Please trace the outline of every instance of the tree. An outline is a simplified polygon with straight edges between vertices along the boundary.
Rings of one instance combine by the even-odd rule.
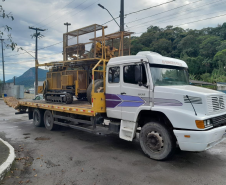
[[[190,57],[197,57],[199,53],[198,47],[198,43],[197,38],[192,35],[187,35],[186,37],[181,40],[178,44],[178,48],[181,52],[181,53],[189,56]]]
[[[197,57],[187,57],[182,60],[186,61],[187,65],[188,65],[189,73],[192,74],[196,75],[197,78],[199,77],[197,75],[200,75],[204,73],[205,72],[205,68],[204,70],[202,63],[204,59],[203,57],[199,56]]]
[[[213,58],[217,51],[216,47],[217,48],[221,43],[221,41],[220,37],[215,36],[211,36],[209,37],[203,41],[200,45],[200,52],[201,56],[208,58]]]
[[[218,50],[216,51],[221,51],[225,49],[226,49],[226,40],[225,40],[221,42],[221,45],[216,48]]]
[[[202,63],[206,68],[206,74],[207,72],[207,71],[210,65],[211,61],[209,58],[205,58],[207,59],[204,59]]]
[[[156,41],[155,41],[151,44],[150,45],[150,50],[161,54],[167,56],[169,56],[172,51],[172,43],[169,41],[163,38],[164,39],[160,39]]]
[[[0,38],[1,38],[6,35],[7,37],[7,39],[5,39],[6,46],[7,48],[11,48],[13,51],[16,47],[18,45],[14,42],[10,33],[10,30],[12,30],[12,28],[6,25],[1,25],[0,23]],[[13,16],[10,11],[10,13],[9,13],[5,11],[2,5],[0,5],[0,17],[4,19],[11,19],[13,22],[14,18]],[[6,0],[2,0],[3,3]]]
[[[218,62],[219,71],[220,70],[224,70],[224,69],[226,66],[226,49],[223,50],[218,52],[217,53],[214,57],[214,59],[217,63]]]

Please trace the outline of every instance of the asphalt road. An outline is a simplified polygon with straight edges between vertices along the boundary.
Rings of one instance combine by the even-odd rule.
[[[205,152],[199,153],[183,152],[178,150],[175,156],[170,160],[161,162],[152,160],[146,157],[143,153],[138,142],[130,142],[124,141],[115,136],[99,136],[71,129],[63,128],[57,131],[47,131],[44,127],[40,128],[35,128],[27,118],[27,115],[15,115],[14,109],[7,106],[0,99],[0,137],[4,139],[14,146],[16,151],[17,159],[13,166],[11,171],[3,181],[4,185],[21,184],[44,185],[105,185],[150,184],[157,185],[161,184],[174,185],[184,185],[189,184],[196,185],[217,185],[226,185],[226,141]]]

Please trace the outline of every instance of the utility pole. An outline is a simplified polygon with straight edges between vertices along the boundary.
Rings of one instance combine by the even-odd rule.
[[[3,86],[5,83],[5,78],[4,65],[4,60],[3,47],[3,43],[4,39],[0,39],[1,40],[2,48],[2,59],[3,73]]]
[[[106,9],[103,5],[99,4],[97,5],[103,9],[105,9],[107,12],[108,10],[108,12],[116,23],[120,28],[120,32],[121,36],[120,39],[121,37],[121,41],[120,43],[121,47],[120,51],[121,49],[120,55],[123,56],[123,49],[124,51],[123,47],[124,31],[124,0],[121,0],[121,4],[120,17],[120,25],[119,25],[108,9]]]
[[[121,0],[121,4],[120,17],[120,30],[121,32],[124,31],[124,0]]]
[[[72,25],[70,24],[72,23],[67,23],[69,22],[63,24],[67,26],[67,33],[68,31],[68,26]]]
[[[120,17],[120,25],[121,39],[121,47],[122,51],[121,52],[121,56],[123,56],[124,46],[124,41],[123,43],[124,39],[124,0],[121,0],[121,4]]]
[[[45,29],[42,29],[30,27],[28,28],[36,31],[35,34],[34,34],[31,36],[36,38],[36,42],[35,55],[35,97],[38,93],[38,48],[37,50],[38,46],[38,38],[40,38],[44,36],[40,34],[41,33],[37,31],[45,31]]]
[[[67,34],[68,32],[68,26],[70,26],[72,24],[67,22],[63,24],[67,26]],[[66,37],[66,44],[68,47],[68,34]],[[67,52],[65,51],[64,50],[64,46],[63,49],[62,55],[64,56],[64,52]]]

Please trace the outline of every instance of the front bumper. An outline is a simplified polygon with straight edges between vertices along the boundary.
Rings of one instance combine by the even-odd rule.
[[[210,130],[204,131],[198,131],[178,130],[174,130],[174,133],[177,139],[180,149],[184,151],[203,151],[208,149],[214,146],[219,143],[225,139],[226,139],[226,126],[221,126],[223,127],[214,128]],[[187,136],[191,136],[189,137],[185,137],[185,135]]]

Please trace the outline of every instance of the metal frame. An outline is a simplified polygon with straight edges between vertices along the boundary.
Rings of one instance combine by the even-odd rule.
[[[95,24],[85,27],[66,33],[63,34],[63,41],[64,39],[63,49],[64,53],[63,60],[66,61],[68,60],[66,49],[69,48],[81,45],[84,45],[93,43],[94,45],[94,54],[93,58],[96,58],[96,32],[102,30],[103,30],[108,27],[107,26],[103,26],[96,24]],[[94,32],[94,39],[90,42],[83,43],[79,43],[79,36],[85,35],[86,34]],[[68,46],[68,36],[77,37],[77,44],[72,45]],[[77,49],[77,60],[83,60],[83,58],[80,59],[78,58],[79,54]]]

